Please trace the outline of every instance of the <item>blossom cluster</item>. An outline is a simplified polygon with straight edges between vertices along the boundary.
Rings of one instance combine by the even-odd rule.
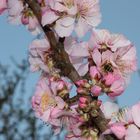
[[[119,106],[116,104],[111,102],[107,102],[103,104],[102,104],[101,108],[107,119],[110,119],[109,125],[109,129],[104,132],[104,134],[113,134],[120,140],[124,140],[122,139],[129,140],[136,140],[140,139],[140,130],[139,132],[140,125],[140,121],[139,117],[140,113],[140,103],[138,103],[134,105],[130,108],[126,108],[119,109]]]
[[[40,78],[36,87],[35,94],[32,98],[32,106],[35,112],[36,117],[39,118],[46,123],[51,125],[56,135],[59,134],[63,128],[67,129],[68,133],[66,136],[66,140],[103,140],[105,135],[110,134],[114,134],[118,140],[136,140],[140,139],[140,130],[139,132],[140,124],[139,118],[140,112],[140,103],[135,105],[131,108],[119,110],[119,108],[116,104],[108,102],[103,104],[99,99],[101,95],[105,94],[112,99],[122,94],[126,88],[131,74],[137,69],[136,62],[137,62],[136,55],[136,50],[134,46],[124,35],[112,33],[105,29],[96,29],[97,25],[101,22],[101,16],[99,4],[99,0],[37,0],[36,2],[40,7],[41,17],[41,21],[38,21],[35,14],[25,0],[0,0],[0,14],[4,13],[8,10],[8,21],[13,24],[23,24],[32,34],[41,35],[31,43],[29,47],[29,55],[30,71],[35,72],[40,71]],[[49,38],[45,38],[42,28],[47,27],[56,34],[55,35],[57,41],[63,38],[64,51],[68,54],[68,57],[72,66],[82,78],[74,82],[67,77],[61,74],[62,69],[56,68],[56,62],[53,58],[55,54],[52,48]],[[108,129],[102,134],[93,122],[93,120],[100,114],[98,110],[102,110],[106,119],[109,119]],[[81,37],[85,36],[88,32],[90,34],[90,38],[86,41],[81,40]],[[77,98],[73,102],[72,92],[74,91]]]

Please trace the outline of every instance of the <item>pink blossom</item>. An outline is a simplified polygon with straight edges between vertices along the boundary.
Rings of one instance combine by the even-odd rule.
[[[47,12],[43,13],[42,20],[43,27],[44,26],[48,24],[51,24],[55,22],[54,28],[56,32],[60,37],[69,36],[70,36],[73,31],[77,31],[76,32],[78,36],[82,36],[91,28],[97,26],[100,22],[100,16],[101,18],[99,11],[99,1],[97,0],[84,0],[80,1],[76,0],[61,0],[59,1],[51,0],[46,3],[46,11]]]
[[[87,98],[83,97],[80,97],[79,100],[81,103],[86,103],[87,102]]]
[[[18,0],[8,0],[8,4],[7,2],[8,8],[8,12],[9,14],[8,21],[13,24],[21,24],[22,10],[23,12],[24,7],[23,6],[23,2]]]
[[[50,47],[49,42],[45,39],[41,39],[43,40],[36,39],[36,41],[35,39],[29,47],[30,54],[29,59],[31,72],[32,70],[33,72],[36,71],[40,70],[40,69],[48,73],[49,72],[49,68],[46,63],[45,60],[45,58],[44,53],[47,52]]]
[[[91,89],[91,94],[92,92],[93,96],[97,96],[101,95],[102,88],[96,85],[94,85]]]
[[[87,104],[79,102],[79,106],[80,108],[84,108],[87,107]]]
[[[76,81],[76,85],[80,87],[85,87],[85,85],[89,82],[85,79],[81,79],[83,80]]]
[[[101,53],[97,48],[93,49],[92,54],[93,61],[94,61],[97,67],[97,68],[103,76],[105,81],[105,84],[108,85],[114,81],[109,81],[112,80],[119,79],[120,76],[120,81],[122,84],[122,91],[123,91],[123,83],[124,83],[124,85],[127,85],[128,81],[128,78],[132,72],[136,70],[136,57],[135,48],[131,46],[132,47],[120,48],[115,52],[114,53],[108,50],[105,51]],[[109,78],[111,80],[106,80]],[[112,74],[107,74],[110,73]],[[124,79],[124,82],[123,81]]]
[[[26,25],[29,24],[29,17],[28,17],[23,14],[21,18],[21,20],[22,24]]]
[[[7,8],[7,0],[1,0],[0,5],[0,14],[2,14]]]
[[[114,66],[119,69],[122,74],[127,76],[127,75],[132,73],[132,72],[136,71],[137,67],[137,62],[136,64],[137,60],[136,55],[136,50],[134,46],[131,46],[127,47],[118,49],[116,53],[116,57],[115,61]]]
[[[91,45],[101,49],[103,50],[107,50],[109,48],[114,52],[119,48],[127,47],[131,45],[131,42],[124,37],[123,35],[119,34],[111,34],[108,30],[104,30],[94,29],[91,37],[91,43],[90,43]]]
[[[47,122],[51,119],[50,117],[54,118],[53,117],[53,115],[51,115],[56,113],[54,112],[61,112],[65,105],[65,102],[59,97],[54,94],[49,86],[48,80],[47,82],[45,79],[43,79],[39,81],[37,86],[35,94],[32,98],[32,106],[36,113],[36,116],[41,119],[45,122]]]
[[[105,51],[102,53],[96,48],[95,47],[91,53],[92,58],[97,67],[97,68],[102,75],[106,74],[106,73],[111,71],[112,73],[114,69],[115,69],[112,64],[113,61],[115,61],[114,58],[114,54],[110,51],[109,50]],[[111,69],[106,69],[106,65],[107,67],[109,64],[110,68]]]

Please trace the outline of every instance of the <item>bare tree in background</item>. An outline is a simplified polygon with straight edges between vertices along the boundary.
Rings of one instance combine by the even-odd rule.
[[[11,70],[9,66],[5,66],[1,64],[0,65],[0,140],[49,140],[53,139],[52,135],[52,132],[50,128],[43,125],[43,122],[42,122],[35,118],[35,116],[31,107],[31,105],[27,106],[27,103],[24,101],[28,102],[29,104],[31,98],[25,99],[25,95],[26,89],[25,91],[25,86],[29,72],[28,69],[28,65],[27,61],[23,60],[21,64],[18,64],[14,62],[15,67],[16,66],[15,70],[11,72]],[[60,137],[55,137],[54,139],[56,140],[60,139]]]

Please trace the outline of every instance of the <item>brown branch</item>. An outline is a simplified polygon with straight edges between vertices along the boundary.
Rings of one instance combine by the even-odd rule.
[[[71,63],[69,59],[69,57],[65,50],[64,51],[64,47],[63,43],[59,42],[57,42],[54,32],[52,32],[50,28],[48,26],[42,27],[41,22],[41,10],[39,4],[34,0],[25,0],[28,5],[29,5],[33,12],[36,16],[41,26],[49,41],[51,46],[52,51],[53,49],[54,55],[53,57],[55,61],[56,63],[57,61],[56,66],[56,67],[60,69],[62,73],[62,75],[66,76],[74,82],[76,82],[78,80],[82,79]]]
[[[34,14],[37,18],[44,32],[50,43],[51,47],[54,53],[54,56],[53,56],[56,63],[56,67],[60,69],[63,76],[66,76],[74,82],[78,81],[78,80],[82,79],[71,63],[69,59],[69,57],[65,50],[64,49],[64,45],[63,43],[64,39],[61,43],[60,39],[59,42],[57,40],[55,36],[54,32],[52,32],[50,28],[48,26],[42,27],[41,22],[41,10],[40,5],[35,1],[37,0],[25,0],[25,1],[29,6],[33,12]],[[94,122],[101,132],[104,132],[107,128],[108,122],[104,117],[103,113],[100,111],[99,110],[99,114],[94,120]],[[108,135],[104,138],[107,140],[115,140],[117,139],[113,137],[115,136],[109,135]],[[76,96],[70,99],[70,103],[72,103],[78,100],[78,96]]]

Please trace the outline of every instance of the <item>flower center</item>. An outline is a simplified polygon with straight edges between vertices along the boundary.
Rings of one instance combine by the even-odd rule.
[[[81,6],[80,2],[78,5],[79,9],[78,7],[79,11],[77,14],[77,18],[81,18],[79,17],[85,18],[86,15],[89,9],[89,5],[86,3],[82,4]]]
[[[63,0],[64,5],[70,9],[74,4],[74,0]]]
[[[47,108],[51,106],[55,106],[56,104],[55,100],[46,93],[44,93],[41,99],[41,107],[43,111],[44,112]]]

